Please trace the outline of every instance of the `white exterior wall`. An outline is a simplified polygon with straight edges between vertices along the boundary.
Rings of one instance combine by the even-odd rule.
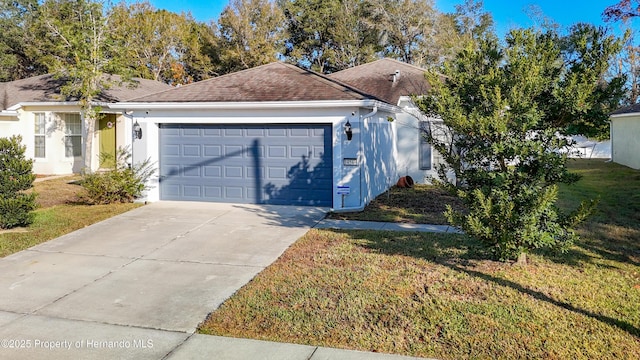
[[[617,163],[627,166],[634,169],[640,169],[640,113],[634,113],[632,114],[626,114],[616,115],[611,117],[611,136],[612,160]]]
[[[395,125],[397,134],[396,146],[397,152],[397,171],[399,177],[406,176],[411,176],[415,183],[425,184],[430,183],[430,179],[437,176],[437,157],[433,148],[431,152],[431,169],[420,169],[420,137],[422,136],[420,132],[420,121],[428,121],[440,123],[442,121],[435,119],[431,119],[421,114],[419,110],[409,98],[404,97],[399,100],[399,105],[404,111],[396,115]]]
[[[22,133],[21,126],[23,125],[19,121],[18,117],[12,116],[0,116],[0,137],[10,137],[13,135],[17,135]]]
[[[80,107],[73,105],[47,106],[27,106],[18,110],[18,117],[10,120],[6,118],[0,118],[0,136],[7,137],[14,135],[21,135],[23,143],[26,147],[25,157],[34,159],[33,170],[34,174],[49,175],[79,173],[83,169],[84,163],[82,157],[65,157],[65,132],[64,123],[58,114],[69,113],[80,113]],[[45,117],[45,158],[34,158],[35,117],[35,113],[43,113]],[[123,143],[126,136],[124,118],[118,114],[116,122],[116,140],[117,146]],[[97,170],[99,166],[99,134],[97,131],[93,134],[92,153],[93,170]],[[99,124],[96,123],[96,130]]]
[[[361,153],[363,160],[363,190],[364,206],[372,200],[378,195],[384,192],[397,181],[397,153],[395,144],[396,134],[395,126],[393,126],[394,121],[389,121],[388,117],[392,117],[391,113],[379,112],[372,116],[365,118],[359,123],[362,134]],[[360,116],[366,116],[366,114]]]
[[[333,209],[356,210],[363,208],[374,197],[387,189],[387,176],[395,177],[394,149],[393,142],[394,133],[390,124],[386,120],[387,112],[378,116],[384,116],[384,124],[379,124],[372,120],[361,119],[362,115],[369,113],[372,109],[340,107],[336,108],[301,109],[221,109],[199,110],[180,109],[172,110],[137,110],[131,113],[125,127],[125,141],[132,146],[134,164],[149,159],[156,168],[156,172],[149,182],[149,189],[140,201],[160,201],[159,176],[159,132],[160,124],[332,124],[333,134],[332,138],[333,150]],[[133,139],[131,125],[137,121],[142,129],[142,139]],[[343,126],[348,120],[352,126],[353,132],[352,140],[348,141]],[[356,158],[358,166],[343,166],[343,158]],[[338,194],[338,186],[347,186],[350,194]]]

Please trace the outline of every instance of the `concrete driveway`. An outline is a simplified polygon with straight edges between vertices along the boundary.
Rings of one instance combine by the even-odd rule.
[[[199,323],[214,309],[278,257],[294,242],[324,217],[326,209],[306,207],[241,205],[202,203],[160,202],[139,208],[0,260],[0,340],[0,358],[24,359],[45,358],[111,358],[160,359],[172,353],[191,337]]]

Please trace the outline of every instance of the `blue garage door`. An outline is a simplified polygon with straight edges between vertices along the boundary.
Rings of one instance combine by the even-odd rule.
[[[208,125],[165,124],[160,126],[160,182],[161,200],[174,200],[290,205],[332,206],[332,146],[330,125]]]

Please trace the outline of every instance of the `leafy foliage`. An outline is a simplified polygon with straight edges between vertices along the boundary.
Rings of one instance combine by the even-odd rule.
[[[0,138],[0,228],[10,228],[29,225],[33,220],[33,216],[31,212],[37,207],[36,202],[36,193],[27,194],[23,191],[31,188],[36,177],[32,172],[33,160],[26,159],[25,154],[26,146],[21,144],[22,139],[18,136],[14,136],[10,138]]]
[[[105,204],[133,202],[137,198],[141,196],[143,192],[147,188],[145,184],[149,178],[155,171],[149,159],[143,162],[130,165],[131,157],[131,153],[127,149],[119,148],[117,154],[116,165],[115,169],[107,172],[84,173],[80,183],[86,192],[80,197],[83,201],[89,204]]]
[[[559,183],[573,183],[578,179],[566,169],[566,155],[558,151],[570,143],[558,134],[566,134],[573,126],[584,126],[594,112],[603,110],[602,102],[611,101],[611,94],[603,95],[602,89],[622,85],[618,83],[602,83],[607,61],[619,48],[616,41],[592,27],[579,26],[567,37],[562,38],[552,31],[514,30],[506,38],[506,47],[501,47],[494,37],[481,38],[476,45],[469,44],[456,58],[441,69],[441,74],[432,71],[428,76],[434,88],[429,96],[415,100],[424,112],[442,118],[448,130],[447,137],[431,132],[425,135],[447,162],[439,170],[440,179],[445,180],[450,169],[456,176],[456,185],[442,181],[443,186],[456,193],[467,205],[469,212],[465,214],[451,209],[446,213],[447,219],[490,247],[499,260],[515,259],[533,249],[548,248],[565,249],[577,238],[571,228],[585,218],[595,206],[595,202],[585,202],[571,214],[563,214],[555,205]]]
[[[640,0],[621,0],[616,4],[612,5],[606,8],[602,16],[608,21],[613,20],[615,21],[620,20],[625,20],[631,18],[640,16]]]
[[[178,14],[164,10],[157,10],[147,1],[133,4],[121,3],[110,9],[108,19],[109,26],[112,30],[110,35],[114,40],[114,51],[111,56],[120,58],[119,62],[126,63],[132,68],[133,76],[160,81],[170,84],[184,84],[208,78],[212,70],[211,59],[204,50],[207,42],[213,42],[211,29],[195,21],[190,15]]]
[[[34,40],[33,34],[29,31],[29,27],[33,20],[33,15],[36,11],[39,3],[35,0],[19,0],[15,1],[4,1],[0,2],[0,81],[10,81],[36,75],[44,74],[47,70],[38,58],[38,55],[31,46]]]
[[[380,50],[378,43],[378,33],[372,23],[372,15],[373,9],[370,1],[346,0],[292,0],[280,2],[286,18],[286,27],[288,34],[286,45],[285,56],[298,64],[322,73],[331,73],[368,62],[375,58],[375,53]]]
[[[221,14],[217,24],[219,61],[219,73],[227,73],[246,69],[276,61],[283,49],[284,37],[283,29],[284,25],[284,15],[279,6],[268,0],[232,0],[225,8]]]

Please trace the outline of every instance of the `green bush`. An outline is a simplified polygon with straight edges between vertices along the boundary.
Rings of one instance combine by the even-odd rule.
[[[84,173],[80,183],[84,189],[84,193],[80,196],[82,201],[89,204],[104,204],[133,202],[137,198],[141,196],[143,192],[147,188],[146,183],[149,178],[155,171],[152,167],[149,159],[141,163],[130,165],[131,155],[127,149],[119,148],[117,155],[115,169],[105,172]]]
[[[33,164],[33,160],[26,159],[25,154],[26,147],[21,144],[22,138],[19,136],[14,136],[10,138],[0,138],[0,228],[6,229],[21,226],[27,226],[33,222],[33,216],[31,212],[37,208],[35,193],[27,194],[22,191],[32,188],[35,177],[32,171]]]
[[[32,223],[34,218],[32,211],[37,208],[36,199],[36,193],[31,193],[29,194],[21,193],[12,198],[7,198],[0,196],[0,228],[7,229],[20,226],[26,226]]]

